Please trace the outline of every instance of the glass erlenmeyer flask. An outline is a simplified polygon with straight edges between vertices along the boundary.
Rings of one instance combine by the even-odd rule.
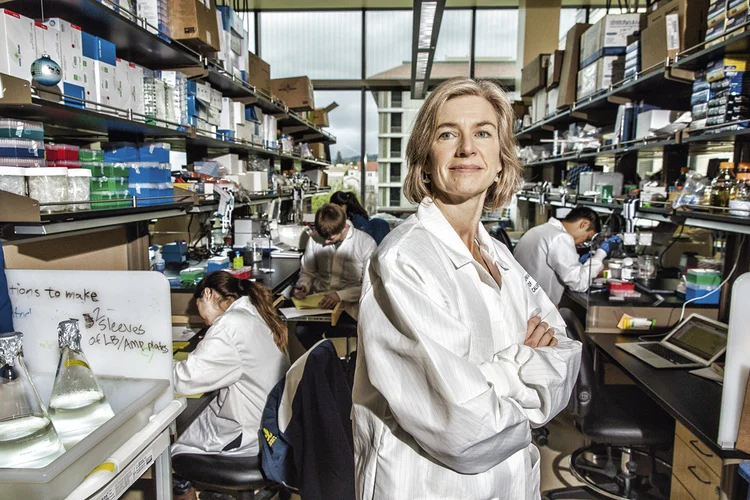
[[[38,468],[46,466],[65,451],[46,410],[24,364],[22,354],[22,333],[16,332],[0,333],[0,410],[0,468]]]
[[[65,447],[69,449],[112,417],[114,414],[92,371],[80,345],[81,337],[77,320],[72,319],[58,324],[58,335],[61,352],[49,406],[49,414]]]

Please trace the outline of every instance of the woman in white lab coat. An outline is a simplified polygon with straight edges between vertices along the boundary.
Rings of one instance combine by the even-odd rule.
[[[544,425],[566,406],[579,369],[581,344],[566,338],[564,321],[539,285],[523,270],[506,247],[490,237],[479,221],[483,210],[506,204],[517,187],[521,170],[513,148],[512,127],[513,113],[505,94],[492,83],[453,78],[438,87],[426,100],[416,119],[407,148],[408,172],[404,192],[414,202],[420,202],[417,212],[386,237],[372,257],[365,278],[360,306],[358,359],[353,394],[353,424],[357,491],[359,499],[504,499],[513,500],[539,498],[539,453],[531,443],[531,428]]]
[[[260,285],[246,280],[240,280],[226,271],[215,271],[206,275],[198,285],[195,293],[199,314],[210,327],[204,337],[185,361],[175,363],[172,369],[175,393],[189,395],[219,390],[218,395],[177,440],[172,449],[172,454],[190,453],[229,454],[236,456],[256,456],[259,451],[258,434],[262,412],[269,392],[285,374],[291,364],[287,354],[287,328],[272,308],[270,293]]]

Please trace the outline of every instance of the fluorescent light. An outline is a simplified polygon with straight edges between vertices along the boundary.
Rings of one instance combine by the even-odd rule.
[[[422,81],[425,77],[429,58],[429,52],[420,52],[417,54],[416,69],[416,74],[415,78]]]
[[[414,87],[415,91],[415,95],[419,97],[419,98],[423,97],[424,91],[424,82],[422,81],[416,81]]]
[[[430,49],[433,36],[433,30],[436,12],[437,10],[437,1],[426,1],[421,4],[420,15],[420,20],[418,42],[418,49]]]

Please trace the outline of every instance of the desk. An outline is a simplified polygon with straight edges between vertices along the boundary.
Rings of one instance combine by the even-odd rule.
[[[656,320],[657,327],[672,327],[679,319],[684,300],[680,297],[673,295],[663,295],[658,297],[645,293],[637,299],[629,299],[623,302],[614,302],[609,300],[607,292],[600,292],[591,294],[566,290],[560,303],[560,307],[567,307],[574,311],[584,324],[587,333],[596,333],[619,334],[623,332],[616,326],[623,314],[627,314],[634,317],[644,317]],[[712,319],[718,319],[718,306],[712,305],[698,305],[691,303],[686,309],[685,318],[692,313],[697,313]]]
[[[656,369],[616,347],[615,342],[637,341],[633,336],[602,334],[587,334],[587,338],[596,348],[596,357],[603,356],[622,370],[648,395],[677,421],[673,478],[673,498],[694,498],[704,500],[702,496],[693,497],[696,493],[692,484],[694,472],[685,480],[679,473],[680,464],[687,459],[700,460],[707,465],[705,477],[709,477],[711,470],[715,471],[720,484],[721,496],[712,496],[704,498],[738,498],[742,487],[738,480],[737,463],[741,460],[747,460],[750,456],[735,450],[724,450],[717,444],[722,388],[719,384],[693,375],[682,369]],[[689,447],[703,450],[700,457],[685,456],[683,448],[697,456]]]

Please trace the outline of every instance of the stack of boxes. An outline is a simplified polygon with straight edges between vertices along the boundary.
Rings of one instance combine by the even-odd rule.
[[[171,36],[171,31],[170,0],[137,0],[137,11],[138,17],[145,19],[148,24],[147,29],[154,34],[160,32],[167,36]]]
[[[42,123],[21,121],[12,119],[0,118],[0,165],[7,166],[27,167],[44,166],[45,151],[44,146],[44,127]]]
[[[706,74],[705,70],[695,71],[695,78],[692,86],[691,103],[691,110],[692,120],[689,128],[692,130],[705,128],[707,121],[708,104],[710,95],[710,91],[709,84],[706,80]]]
[[[577,93],[577,99],[585,98],[623,79],[624,75],[625,56],[627,48],[627,37],[639,31],[641,18],[641,14],[622,14],[618,15],[606,15],[598,22],[583,33],[580,43],[580,70],[578,74]]]
[[[750,12],[748,0],[729,0],[727,3],[725,33],[732,32],[747,21],[749,12]],[[745,31],[742,29],[737,32]]]
[[[721,280],[720,272],[715,270],[694,268],[687,271],[685,300],[697,299],[694,303],[696,304],[715,305],[719,304],[721,291],[716,291],[715,293],[711,293],[719,287]]]
[[[49,32],[57,32],[59,37],[60,53],[56,61],[61,65],[63,72],[61,81],[59,85],[65,96],[70,96],[82,100],[86,98],[85,86],[83,81],[82,52],[82,37],[83,33],[80,27],[59,18],[51,18],[44,23]],[[64,98],[65,103],[73,107],[85,108],[85,104],[76,100]]]
[[[627,45],[625,59],[624,73],[623,78],[626,79],[631,78],[641,72],[641,59],[640,40],[635,40]]]
[[[521,92],[522,97],[532,97],[532,103],[530,112],[532,124],[540,121],[545,117],[547,109],[547,93],[546,88],[548,67],[550,63],[550,54],[540,54],[522,69]]]
[[[116,48],[114,44],[99,37],[82,32],[82,59],[84,82],[88,101],[98,102],[96,109],[102,112],[111,112],[110,108],[121,102],[116,95],[115,75],[116,65]]]
[[[105,152],[100,150],[79,149],[79,160],[82,168],[90,170],[91,174],[90,186],[91,200],[98,203],[92,203],[92,209],[112,209],[130,206],[129,195],[127,190],[128,184],[129,167],[126,163],[110,162],[105,163]]]
[[[155,71],[155,77],[165,83],[166,112],[166,116],[169,121],[175,122],[181,124],[189,124],[188,105],[188,80],[186,75],[178,71]]]
[[[724,39],[725,28],[727,23],[727,0],[712,0],[707,15],[707,28],[705,38],[706,45],[704,46],[707,48],[723,41]]]
[[[199,134],[214,137],[216,136],[217,126],[220,122],[220,118],[221,112],[219,103],[218,120],[213,120],[216,124],[211,124],[212,118],[216,113],[211,111],[212,95],[214,91],[208,83],[191,80],[187,82],[187,105],[188,123],[197,129]]]
[[[721,59],[710,64],[706,69],[706,79],[709,89],[706,126],[712,127],[744,120],[750,120],[750,74],[747,70],[749,62],[746,55],[745,58],[734,57]],[[746,128],[747,122],[738,124],[731,128]],[[721,131],[725,127],[719,127]]]
[[[219,59],[226,71],[238,78],[243,80],[247,78],[248,64],[248,34],[243,25],[243,20],[230,6],[217,6],[217,24],[219,28],[220,35],[221,49],[219,52]]]

